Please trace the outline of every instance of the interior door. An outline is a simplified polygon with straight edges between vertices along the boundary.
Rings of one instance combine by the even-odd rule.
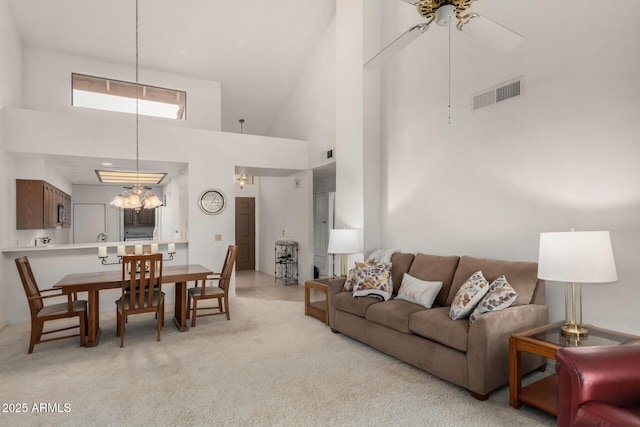
[[[73,205],[73,243],[95,243],[99,233],[106,233],[106,204],[102,203],[77,203]]]
[[[314,193],[314,264],[319,270],[320,276],[328,276],[332,275],[331,260],[327,253],[329,233],[333,225],[333,209],[335,193],[331,192]]]
[[[255,270],[255,198],[249,197],[236,197],[235,202],[235,239],[238,246],[238,253],[236,259],[236,271],[247,270]]]

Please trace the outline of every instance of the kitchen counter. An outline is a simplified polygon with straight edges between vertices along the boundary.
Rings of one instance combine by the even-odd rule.
[[[141,244],[145,246],[149,246],[153,243],[161,245],[166,245],[170,243],[181,244],[188,243],[188,240],[159,240],[155,241],[149,240],[141,240],[137,241],[131,240],[116,242],[100,242],[92,243],[70,244],[50,244],[34,246],[19,246],[2,248],[1,253],[23,252],[44,251],[75,250],[76,249],[95,249],[99,247],[116,248],[120,246],[132,247],[137,244]]]

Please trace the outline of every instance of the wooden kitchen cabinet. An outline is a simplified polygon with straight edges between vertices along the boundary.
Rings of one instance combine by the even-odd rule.
[[[39,180],[26,180],[16,179],[16,228],[20,230],[25,229],[38,229],[55,228],[59,223],[64,227],[70,227],[71,222],[70,218],[71,196],[58,189],[45,181]]]
[[[138,226],[148,226],[155,227],[155,209],[142,209],[137,213]]]
[[[124,209],[124,225],[127,226],[133,226],[134,224],[134,217],[135,213],[133,209]]]

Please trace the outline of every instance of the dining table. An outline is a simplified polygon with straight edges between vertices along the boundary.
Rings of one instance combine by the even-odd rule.
[[[88,308],[87,347],[97,346],[100,334],[99,317],[99,290],[117,289],[122,287],[122,270],[111,270],[106,271],[68,274],[54,284],[52,288],[60,288],[63,294],[72,294],[82,292],[88,292]],[[175,309],[174,322],[179,330],[183,332],[188,330],[187,321],[187,282],[204,280],[215,272],[199,264],[191,264],[187,265],[180,265],[164,266],[163,271],[162,284],[175,283]]]

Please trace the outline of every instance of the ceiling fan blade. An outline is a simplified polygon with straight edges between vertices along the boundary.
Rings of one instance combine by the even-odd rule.
[[[514,49],[523,41],[524,37],[516,32],[482,15],[474,14],[463,26],[459,27],[461,31],[479,40],[485,45],[500,53],[507,53]]]
[[[405,47],[422,34],[427,31],[430,23],[423,23],[415,25],[398,37],[384,48],[380,52],[370,59],[364,64],[364,68],[371,69],[380,68],[387,60]]]

